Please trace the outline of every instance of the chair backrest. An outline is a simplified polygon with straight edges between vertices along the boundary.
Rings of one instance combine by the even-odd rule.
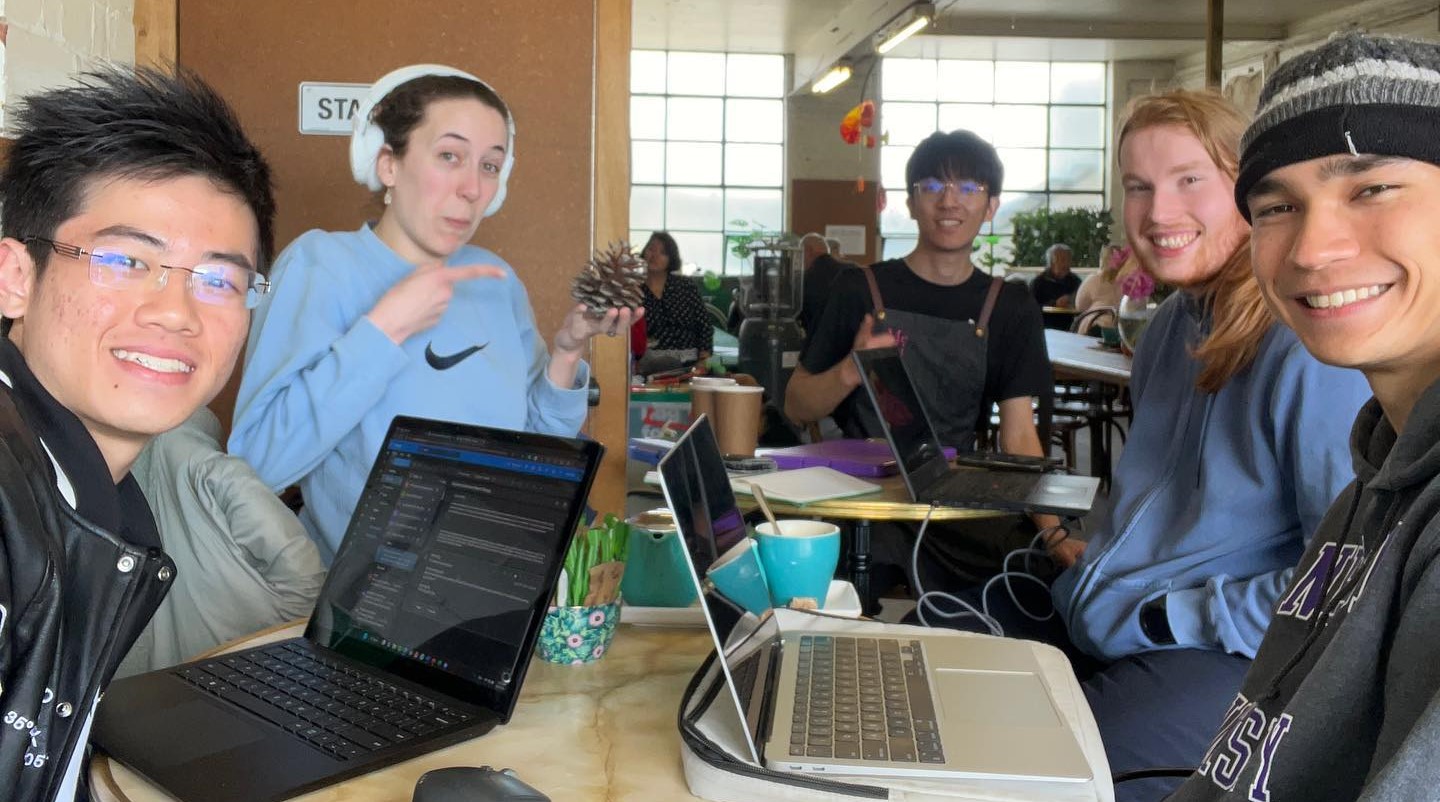
[[[1070,331],[1076,333],[1084,333],[1092,326],[1096,325],[1107,315],[1113,320],[1117,312],[1114,307],[1104,306],[1097,306],[1089,309],[1077,315],[1071,325]]]

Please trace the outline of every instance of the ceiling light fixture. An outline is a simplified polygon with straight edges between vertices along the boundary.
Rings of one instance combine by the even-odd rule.
[[[882,55],[888,53],[911,36],[930,25],[937,13],[933,2],[920,2],[909,7],[883,26],[874,36],[876,51]]]
[[[812,92],[816,94],[824,94],[844,83],[852,76],[852,67],[847,60],[842,60],[829,70],[812,85]]]

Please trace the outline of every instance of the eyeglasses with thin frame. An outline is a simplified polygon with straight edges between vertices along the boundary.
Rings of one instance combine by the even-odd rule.
[[[210,305],[233,308],[254,309],[270,288],[269,280],[255,271],[237,265],[220,263],[202,264],[191,267],[156,265],[160,270],[154,271],[148,263],[120,250],[104,247],[87,249],[46,238],[32,236],[20,239],[25,243],[44,243],[59,255],[78,260],[88,260],[90,281],[98,286],[120,290],[134,290],[144,288],[163,288],[171,271],[179,270],[187,272],[187,289],[196,300]]]
[[[968,200],[984,196],[989,192],[986,184],[972,180],[948,181],[932,177],[916,181],[912,186],[916,194],[922,197],[937,199],[943,196],[947,191],[952,190],[956,191],[961,199]]]

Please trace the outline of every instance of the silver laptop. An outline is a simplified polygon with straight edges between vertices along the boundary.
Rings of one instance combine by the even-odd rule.
[[[868,396],[876,410],[904,481],[913,501],[943,506],[990,509],[1022,513],[1047,513],[1073,519],[1089,513],[1099,484],[1098,478],[1050,473],[954,468],[946,460],[941,442],[911,381],[900,353],[894,347],[853,352],[853,356]]]
[[[732,524],[739,516],[710,423],[702,415],[659,464],[661,485],[687,547],[686,554],[731,697],[741,720],[751,759],[775,770],[832,774],[951,778],[955,777],[1082,782],[1093,778],[1090,767],[1039,675],[1040,669],[1027,643],[997,639],[946,637],[862,637],[842,632],[781,633],[774,617],[767,617],[754,633],[725,649],[741,613],[702,579],[720,543],[739,539]]]

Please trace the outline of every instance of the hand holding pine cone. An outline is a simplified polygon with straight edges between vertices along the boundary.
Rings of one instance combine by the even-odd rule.
[[[622,241],[610,245],[606,251],[597,251],[572,281],[572,298],[587,305],[587,317],[602,318],[610,308],[640,308],[643,303],[642,285],[646,277],[646,264],[632,253],[628,242]]]

